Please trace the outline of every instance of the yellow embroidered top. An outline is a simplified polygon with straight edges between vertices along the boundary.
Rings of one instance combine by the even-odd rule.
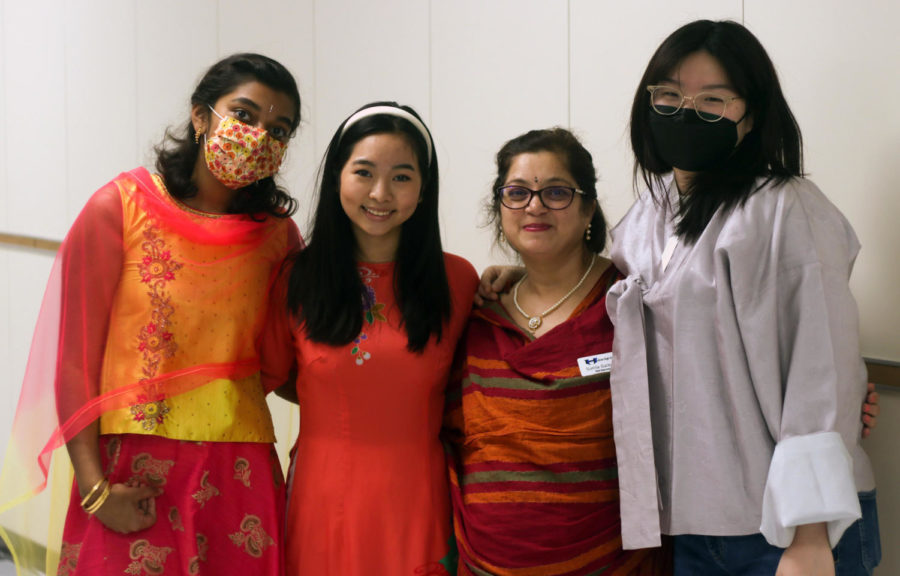
[[[122,387],[142,388],[129,405],[102,413],[100,421],[101,433],[150,434],[191,441],[272,442],[276,439],[260,379],[256,343],[262,327],[271,280],[289,249],[300,242],[292,220],[268,217],[265,226],[258,226],[252,242],[235,245],[218,233],[249,218],[242,215],[213,215],[194,212],[170,197],[158,177],[153,177],[154,190],[148,192],[129,179],[116,180],[121,199],[124,261],[118,286],[111,305],[109,328],[100,381],[100,394],[108,394]],[[173,223],[151,207],[160,201],[165,208],[178,210],[181,218]],[[221,366],[236,363],[243,368],[222,379]],[[151,193],[159,195],[147,203],[145,196]]]

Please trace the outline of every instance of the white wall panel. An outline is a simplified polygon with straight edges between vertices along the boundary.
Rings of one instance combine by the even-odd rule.
[[[432,1],[432,125],[441,165],[442,225],[446,249],[465,256],[480,270],[488,264],[502,260],[504,253],[491,249],[491,231],[480,226],[484,221],[482,206],[488,197],[495,174],[494,156],[504,142],[528,130],[568,124],[568,29],[566,4],[561,2],[506,0],[488,2],[465,0],[450,2]]]
[[[429,100],[429,3],[421,0],[387,0],[379,2],[360,2],[356,0],[322,0],[315,3],[315,94],[313,102],[316,158],[321,158],[338,125],[353,111],[366,103],[377,100],[393,100],[413,107],[428,123],[430,119]]]
[[[18,2],[9,0],[5,3],[3,44],[5,55],[4,77],[6,133],[14,137],[16,146],[8,146],[5,157],[7,180],[8,231],[60,239],[67,229],[66,196],[67,183],[66,172],[69,159],[67,152],[65,82],[65,17],[63,0],[41,0],[33,2]],[[86,114],[99,118],[104,110],[95,104]]]
[[[10,320],[10,311],[13,307],[10,298],[10,266],[7,248],[1,248],[0,253],[0,294],[0,367],[3,367],[3,374],[0,378],[0,463],[3,462],[21,382],[16,381],[10,371],[13,359],[9,344],[18,335],[13,332]]]
[[[138,164],[141,160],[137,142],[137,88],[135,64],[135,0],[72,0],[65,3],[66,72],[66,143],[68,199],[68,223],[74,220],[89,197],[101,186],[121,172]]]
[[[741,20],[741,0],[698,0],[688,3],[668,3],[646,0],[625,3],[608,0],[571,0],[572,86],[572,123],[593,155],[599,178],[598,193],[610,226],[617,222],[633,202],[632,173],[633,159],[628,132],[630,109],[637,85],[653,53],[664,38],[683,24],[700,18]]]
[[[7,169],[8,160],[7,155],[7,142],[8,132],[6,118],[7,114],[6,99],[6,93],[9,88],[8,83],[4,82],[6,75],[5,71],[6,47],[4,39],[8,37],[5,30],[5,6],[8,0],[0,0],[0,230],[8,230],[9,215]],[[4,265],[0,263],[0,272],[6,273]]]
[[[135,107],[137,125],[136,142],[139,163],[151,168],[155,163],[154,146],[162,141],[166,128],[181,129],[189,119],[190,109],[189,100],[193,89],[204,71],[218,58],[216,28],[208,23],[215,21],[217,5],[215,0],[194,0],[187,2],[176,0],[155,0],[151,2],[137,2],[135,6],[135,36],[134,63],[129,73],[134,75],[136,84]],[[117,172],[133,166],[111,167],[110,177]]]
[[[321,156],[316,146],[313,119],[317,113],[314,106],[316,85],[315,41],[316,37],[314,0],[287,2],[280,0],[262,0],[254,3],[254,11],[266,16],[261,25],[247,25],[247,4],[239,0],[221,0],[219,11],[219,42],[221,57],[234,52],[254,51],[264,54],[277,60],[289,69],[296,79],[301,97],[301,125],[290,145],[279,177],[281,183],[301,204],[296,216],[302,233],[306,232],[307,211],[311,205],[317,166]]]
[[[900,362],[900,269],[897,265],[897,248],[900,244],[900,227],[896,226],[900,208],[897,186],[900,176],[897,151],[900,140],[900,116],[893,105],[894,95],[900,93],[900,43],[895,26],[900,16],[900,5],[895,2],[833,3],[825,10],[819,2],[806,0],[788,3],[768,1],[747,3],[747,26],[759,36],[778,68],[783,86],[803,133],[807,173],[853,223],[863,247],[855,267],[852,288],[860,306],[863,353],[868,356]]]
[[[30,347],[32,337],[42,298],[55,254],[37,250],[0,248],[0,265],[9,270],[9,275],[0,282],[0,301],[2,308],[0,320],[9,331],[0,337],[0,345],[4,345],[4,353],[0,353],[0,364],[3,368],[0,384],[0,450],[0,463],[8,441]]]

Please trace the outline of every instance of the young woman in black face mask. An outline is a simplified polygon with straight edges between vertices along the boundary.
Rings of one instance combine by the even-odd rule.
[[[612,261],[628,277],[609,291],[608,305],[617,330],[612,390],[650,390],[642,403],[614,404],[614,416],[623,426],[652,426],[653,442],[620,444],[620,450],[655,456],[634,464],[633,477],[642,479],[648,501],[622,502],[623,534],[633,525],[639,534],[674,534],[676,574],[869,574],[880,558],[873,474],[860,445],[859,408],[866,394],[865,369],[859,353],[857,308],[847,283],[860,245],[849,223],[812,182],[803,178],[801,133],[782,93],[774,68],[760,42],[739,23],[696,21],[677,30],[664,41],[653,56],[636,91],[630,120],[636,179],[647,187],[613,233]],[[652,467],[655,461],[661,505],[657,515]],[[626,459],[620,458],[620,478],[627,478]]]

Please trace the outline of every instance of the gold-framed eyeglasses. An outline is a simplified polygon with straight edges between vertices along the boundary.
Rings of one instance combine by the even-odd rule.
[[[661,115],[668,116],[676,114],[684,105],[685,101],[690,100],[696,113],[702,120],[709,122],[717,122],[724,117],[729,103],[743,97],[737,96],[724,96],[720,94],[711,92],[701,92],[689,97],[684,95],[681,90],[673,86],[657,85],[651,85],[646,87],[650,95],[650,104],[654,111]]]
[[[562,210],[571,205],[576,194],[585,195],[583,191],[575,188],[564,186],[549,186],[536,191],[524,186],[516,185],[508,185],[497,188],[495,192],[502,205],[509,209],[516,210],[524,209],[530,204],[533,197],[537,195],[543,206],[551,210]]]

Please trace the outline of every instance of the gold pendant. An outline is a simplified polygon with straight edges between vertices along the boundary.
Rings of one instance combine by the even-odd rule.
[[[528,328],[534,333],[542,324],[542,318],[539,316],[532,316],[528,321]]]

